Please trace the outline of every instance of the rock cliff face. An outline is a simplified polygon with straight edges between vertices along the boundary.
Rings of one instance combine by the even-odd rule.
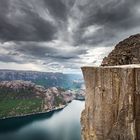
[[[104,66],[122,65],[133,64],[139,64],[140,62],[140,34],[136,34],[136,35],[131,36],[128,38],[122,41],[118,44],[116,45],[114,50],[107,56],[109,57],[105,57],[103,60],[101,65]]]
[[[81,122],[82,126],[82,135],[84,140],[140,140],[140,85],[140,65],[131,65],[127,66],[93,67],[83,67],[82,69],[85,81],[86,89],[86,102],[85,109],[82,114]]]

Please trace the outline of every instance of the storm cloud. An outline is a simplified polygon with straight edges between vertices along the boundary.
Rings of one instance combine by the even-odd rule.
[[[0,0],[0,58],[1,68],[13,68],[15,65],[15,69],[19,66],[24,69],[25,65],[26,69],[30,69],[46,71],[57,71],[68,72],[79,71],[81,66],[86,65],[99,65],[103,57],[107,55],[113,48],[116,43],[121,40],[129,36],[140,32],[140,4],[139,0],[93,0],[25,0]],[[10,65],[6,65],[7,62]]]

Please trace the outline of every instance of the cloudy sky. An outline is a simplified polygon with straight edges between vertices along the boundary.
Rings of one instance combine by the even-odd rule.
[[[34,70],[40,71],[67,72],[69,73],[74,72],[79,72],[81,66],[88,65],[99,65],[101,62],[103,57],[107,55],[113,48],[116,43],[121,40],[129,36],[140,32],[140,0],[0,0],[0,69],[11,69]]]

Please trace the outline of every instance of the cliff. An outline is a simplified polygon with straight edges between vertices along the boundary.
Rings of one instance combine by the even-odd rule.
[[[137,35],[133,35],[117,44],[115,47],[115,48],[108,56],[104,58],[101,65],[104,66],[122,65],[133,64],[139,64],[140,62],[140,34],[135,34]]]
[[[82,128],[82,136],[84,140],[140,140],[140,86],[139,88],[140,82],[140,65],[126,65],[125,66],[121,66],[99,67],[83,67],[82,69],[85,81],[86,89],[86,94],[85,109],[82,114],[81,120]]]

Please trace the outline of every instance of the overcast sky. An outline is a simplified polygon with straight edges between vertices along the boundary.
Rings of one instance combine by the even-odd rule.
[[[0,0],[0,69],[16,69],[29,70],[61,72],[79,72],[81,66],[88,65],[99,65],[101,62],[103,57],[107,55],[113,49],[114,45],[125,38],[129,36],[140,32],[140,0]]]

